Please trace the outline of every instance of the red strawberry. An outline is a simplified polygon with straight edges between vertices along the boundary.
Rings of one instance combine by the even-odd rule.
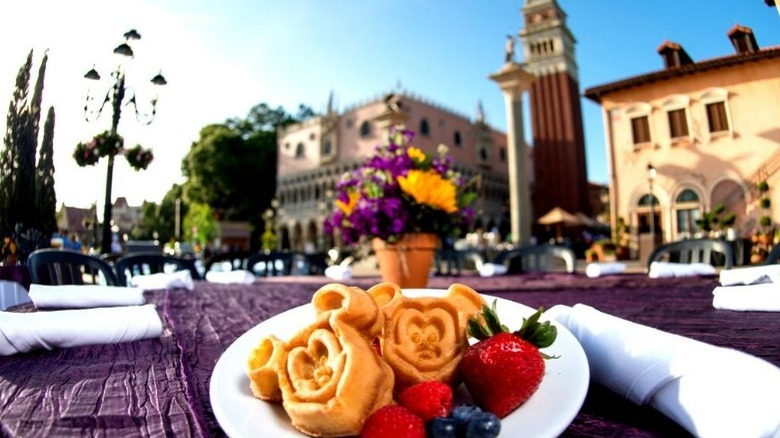
[[[373,413],[366,421],[361,432],[360,438],[426,438],[425,425],[422,419],[406,408],[398,405],[389,405],[381,408]]]
[[[453,399],[453,394],[452,389],[449,385],[439,381],[424,381],[416,384],[403,390],[398,396],[398,403],[407,408],[420,417],[426,422],[436,417],[444,417],[448,416],[452,407]]]
[[[494,301],[492,308],[483,305],[483,313],[469,321],[468,328],[469,335],[482,341],[468,347],[459,367],[460,375],[475,403],[483,409],[492,412],[502,419],[529,399],[539,386],[544,375],[545,367],[544,359],[549,358],[538,350],[553,344],[558,330],[548,322],[539,323],[538,320],[542,313],[541,308],[532,316],[524,320],[521,329],[513,333],[509,333],[507,328],[500,323],[496,314]]]

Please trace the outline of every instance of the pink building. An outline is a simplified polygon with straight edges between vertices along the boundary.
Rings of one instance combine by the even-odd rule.
[[[333,107],[331,98],[326,114],[286,128],[278,133],[279,150],[277,198],[279,202],[279,219],[277,224],[281,247],[301,251],[329,248],[334,243],[333,236],[326,236],[322,231],[323,220],[331,211],[335,186],[343,173],[355,169],[360,163],[386,135],[385,123],[380,119],[388,112],[387,98],[391,96],[399,102],[406,127],[416,132],[415,145],[431,153],[441,144],[447,145],[459,171],[467,178],[476,178],[481,194],[476,206],[477,214],[475,228],[507,230],[508,226],[508,177],[506,136],[485,123],[480,107],[473,120],[420,97],[401,92],[396,94],[376,98],[349,108],[339,114]]]

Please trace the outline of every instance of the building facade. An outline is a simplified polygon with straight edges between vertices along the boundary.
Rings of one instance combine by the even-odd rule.
[[[613,229],[620,218],[631,226],[637,250],[646,253],[653,244],[689,237],[701,232],[696,221],[721,204],[737,217],[733,227],[744,238],[761,227],[758,220],[763,213],[757,205],[757,184],[765,180],[770,186],[770,217],[777,220],[773,213],[780,200],[780,84],[780,46],[760,49],[751,28],[736,25],[726,33],[734,49],[734,53],[708,60],[693,61],[680,44],[666,41],[658,49],[664,64],[664,69],[589,88],[584,95],[601,106],[609,161],[611,222]]]
[[[414,145],[432,154],[441,143],[447,145],[455,163],[455,168],[474,183],[480,194],[475,207],[477,213],[474,228],[488,231],[494,229],[505,230],[508,226],[507,198],[508,194],[506,135],[490,127],[486,122],[479,105],[473,120],[420,97],[406,92],[397,92],[373,99],[338,112],[334,109],[332,95],[325,114],[285,128],[278,132],[278,171],[276,224],[280,248],[298,251],[319,251],[328,249],[337,243],[338,236],[326,235],[323,231],[323,221],[332,211],[336,185],[343,174],[352,171],[386,138],[388,122],[386,118],[389,105],[393,105],[407,129],[415,131]]]
[[[534,168],[532,195],[535,220],[558,206],[571,213],[581,213],[587,216],[592,214],[589,196],[578,71],[575,55],[575,39],[566,24],[566,15],[555,0],[527,0],[522,9],[525,25],[519,32],[526,69],[535,75],[536,79],[529,90]]]

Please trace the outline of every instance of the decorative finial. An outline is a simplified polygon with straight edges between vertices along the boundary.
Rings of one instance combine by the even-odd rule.
[[[514,48],[515,44],[513,36],[508,33],[507,38],[505,45],[505,63],[510,63],[514,62]]]

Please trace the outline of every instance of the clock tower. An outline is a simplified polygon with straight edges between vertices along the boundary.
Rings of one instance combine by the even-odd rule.
[[[573,214],[579,212],[590,215],[591,211],[588,196],[588,186],[578,74],[574,51],[575,39],[566,25],[566,15],[555,0],[526,0],[522,9],[525,25],[519,32],[526,69],[537,77],[530,88],[529,99],[533,141],[534,181],[532,192],[532,201],[534,208],[534,221],[557,206]]]

